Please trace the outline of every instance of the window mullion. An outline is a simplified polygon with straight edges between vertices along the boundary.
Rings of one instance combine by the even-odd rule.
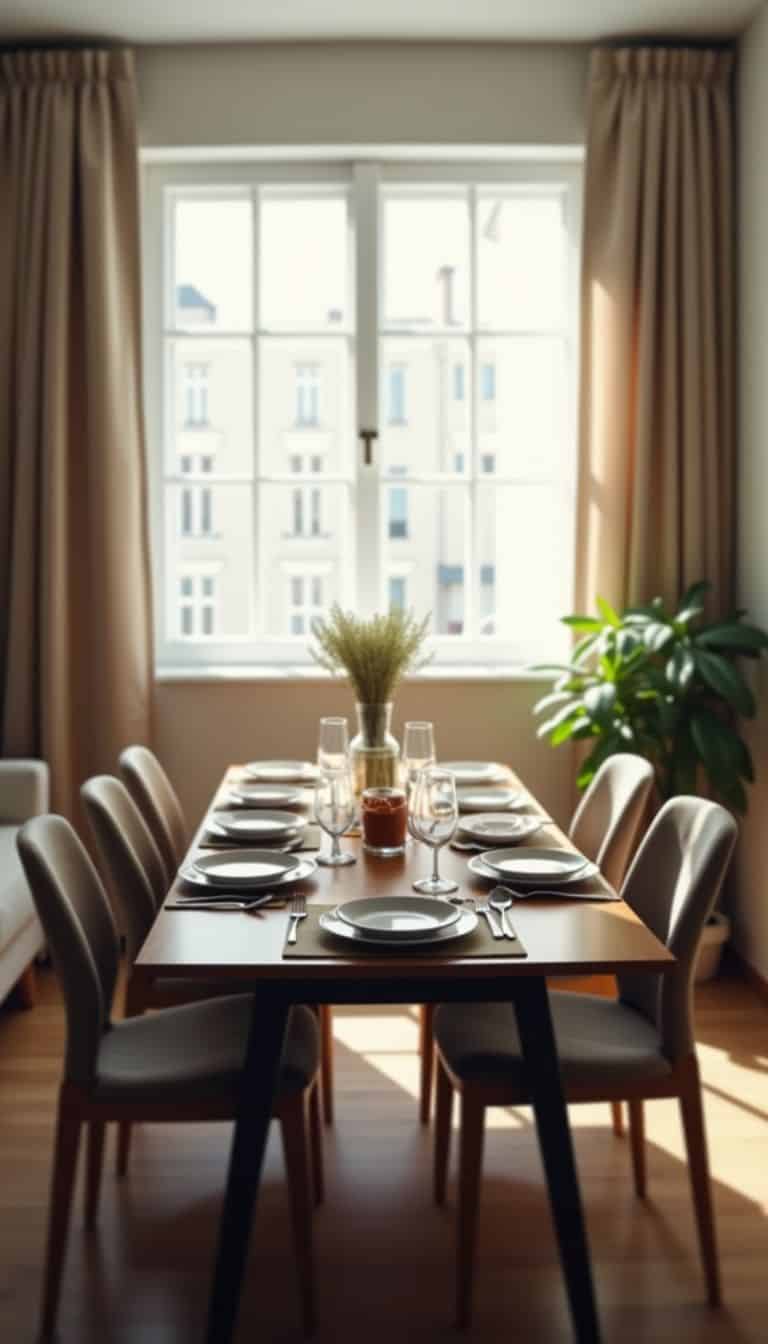
[[[255,570],[252,576],[251,600],[249,609],[250,637],[263,636],[267,629],[267,618],[263,577],[266,572],[266,558],[264,554],[264,530],[262,526],[263,505],[261,480],[262,476],[261,433],[261,379],[260,286],[261,187],[253,186],[251,194],[252,210],[252,330],[251,334],[252,420],[253,447],[251,492],[253,527],[252,554]]]
[[[363,442],[358,433],[364,429],[379,430],[379,307],[380,299],[379,173],[378,166],[368,163],[354,165],[353,196],[355,206],[356,362],[357,415],[356,456],[356,505],[355,514],[358,585],[357,608],[363,615],[371,615],[380,605],[383,585],[381,572],[383,543],[382,538],[379,453],[374,439],[371,464],[366,464],[363,457]]]
[[[469,269],[470,331],[469,335],[470,357],[470,379],[471,473],[466,523],[468,531],[465,544],[465,562],[469,570],[464,584],[465,602],[464,635],[473,638],[479,636],[480,590],[480,529],[478,525],[480,498],[479,475],[478,348],[477,330],[478,320],[477,210],[477,189],[473,184],[469,190],[470,225],[469,232]]]

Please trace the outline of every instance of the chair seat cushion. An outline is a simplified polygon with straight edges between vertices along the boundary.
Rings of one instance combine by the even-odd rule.
[[[95,1096],[101,1100],[172,1103],[214,1100],[235,1093],[244,1060],[253,1002],[251,995],[233,995],[160,1011],[114,1023],[105,1033],[99,1050]],[[281,1066],[278,1097],[308,1086],[317,1069],[319,1058],[319,1032],[316,1017],[310,1009],[299,1006],[291,1010]]]
[[[18,825],[0,825],[0,950],[7,946],[27,924],[36,918],[33,902],[21,865],[16,846],[16,837],[19,829]]]
[[[661,1053],[657,1030],[631,1007],[607,998],[585,994],[551,992],[550,1003],[564,1085],[600,1089],[603,1085],[659,1078],[669,1074],[671,1066]],[[435,1016],[434,1035],[451,1071],[462,1079],[506,1084],[526,1094],[526,1080],[513,1004],[441,1005]]]

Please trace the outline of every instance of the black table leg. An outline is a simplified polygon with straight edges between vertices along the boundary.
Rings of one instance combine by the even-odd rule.
[[[578,1344],[600,1344],[600,1331],[594,1295],[590,1258],[584,1223],[571,1136],[560,1076],[556,1046],[545,979],[537,977],[521,978],[514,983],[514,999],[520,1040],[528,1076],[539,1141],[575,1332]]]
[[[229,1344],[234,1336],[239,1307],[242,1279],[248,1251],[250,1232],[277,1083],[289,1008],[288,1004],[272,995],[255,994],[253,1002],[253,1011],[231,1152],[225,1197],[221,1217],[215,1271],[209,1306],[206,1344]]]

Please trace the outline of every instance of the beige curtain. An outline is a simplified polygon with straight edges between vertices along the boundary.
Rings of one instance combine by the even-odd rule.
[[[148,740],[150,729],[151,647],[145,472],[141,398],[137,132],[132,54],[124,51],[40,51],[0,55],[0,724],[4,755],[42,755],[51,765],[55,808],[76,816],[78,785],[93,770],[113,769],[118,749],[133,739]]]
[[[618,605],[649,600],[658,593],[672,603],[689,584],[704,577],[712,581],[712,611],[728,607],[732,581],[734,444],[731,55],[725,51],[673,49],[606,49],[593,52],[590,75],[583,252],[579,486],[576,589],[578,609],[594,610],[594,597],[600,594]]]

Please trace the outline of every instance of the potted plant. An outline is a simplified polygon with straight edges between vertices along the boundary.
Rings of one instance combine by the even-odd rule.
[[[423,666],[430,660],[420,654],[427,631],[429,616],[419,623],[413,614],[392,607],[387,613],[364,620],[334,604],[326,619],[317,618],[311,627],[318,645],[310,650],[318,664],[333,674],[346,673],[356,697],[358,731],[349,746],[356,793],[367,787],[392,787],[396,782],[399,745],[390,732],[393,694],[402,676]]]
[[[744,620],[744,610],[720,621],[705,621],[703,600],[710,584],[700,581],[685,593],[676,612],[667,611],[660,597],[643,606],[631,607],[619,614],[603,599],[597,599],[598,616],[569,615],[563,621],[579,636],[568,664],[541,667],[555,676],[554,689],[537,703],[533,713],[546,716],[537,732],[556,746],[569,741],[584,742],[587,752],[579,770],[578,785],[584,789],[605,759],[621,751],[638,753],[653,763],[659,796],[665,800],[678,794],[705,791],[742,815],[747,809],[746,784],[755,778],[751,754],[739,730],[739,720],[755,717],[755,698],[739,667],[741,658],[758,659],[768,647],[768,634]]]

